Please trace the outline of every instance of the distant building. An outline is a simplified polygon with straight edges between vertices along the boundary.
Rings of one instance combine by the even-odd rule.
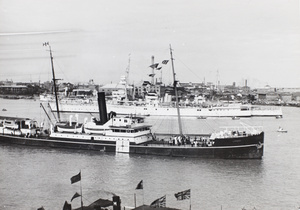
[[[104,85],[100,87],[99,88],[99,92],[104,92],[106,96],[107,95],[112,95],[113,92],[121,90],[125,90],[125,85],[124,85],[117,83],[111,83],[109,84]]]
[[[290,93],[281,93],[280,95],[279,93],[281,101],[287,103],[292,101],[293,95]]]
[[[155,93],[160,96],[161,96],[161,88],[162,86],[158,84],[152,85],[154,84],[152,84],[148,81],[143,81],[143,82],[137,85],[136,84],[134,88],[135,94],[135,96],[142,97],[146,96],[145,95],[145,94],[150,93]]]
[[[90,79],[88,83],[81,83],[77,85],[77,89],[88,89],[93,91],[94,90],[98,90],[98,85],[95,84],[93,80],[94,79]]]
[[[300,102],[300,92],[295,92],[294,94],[293,92],[293,97],[294,101],[298,102],[299,104]]]
[[[5,94],[20,94],[25,93],[28,89],[28,87],[24,85],[17,85],[11,84],[13,85],[1,85],[0,88],[0,93]]]

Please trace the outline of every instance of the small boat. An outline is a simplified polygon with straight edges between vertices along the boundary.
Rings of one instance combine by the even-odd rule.
[[[234,116],[233,115],[232,120],[239,120],[240,118],[241,117]]]
[[[207,119],[207,117],[205,116],[198,116],[197,119]]]
[[[83,127],[83,123],[78,123],[78,115],[76,115],[77,120],[76,122],[72,122],[72,117],[74,116],[70,115],[70,118],[68,122],[57,122],[55,126],[58,132],[63,133],[63,132],[72,133],[82,133]]]
[[[285,133],[289,132],[281,127],[279,127],[277,131],[278,132]]]

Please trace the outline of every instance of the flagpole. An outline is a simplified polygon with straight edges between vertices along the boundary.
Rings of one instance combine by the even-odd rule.
[[[134,193],[134,199],[135,209],[136,207],[136,193]]]
[[[144,208],[144,190],[142,188],[143,196],[143,210]]]
[[[81,210],[83,210],[83,201],[82,197],[83,197],[82,193],[82,189],[81,178],[80,180],[80,184],[81,198]],[[80,177],[81,175],[81,169],[80,171]]]
[[[192,199],[191,194],[191,189],[190,192],[190,210],[191,210],[191,199],[192,201],[191,197]]]

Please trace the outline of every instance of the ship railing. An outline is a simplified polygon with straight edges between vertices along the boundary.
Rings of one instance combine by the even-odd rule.
[[[228,131],[234,131],[242,133],[245,132],[247,134],[253,134],[251,135],[260,134],[263,130],[263,126],[251,126],[247,124],[241,122],[240,124],[242,125],[238,126],[231,126],[221,127],[223,130]]]

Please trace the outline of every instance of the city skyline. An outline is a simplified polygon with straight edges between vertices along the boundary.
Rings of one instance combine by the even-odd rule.
[[[87,1],[47,1],[29,0],[26,5],[19,0],[1,0],[0,19],[0,69],[1,80],[10,79],[17,81],[46,81],[52,79],[49,53],[42,43],[49,42],[53,52],[56,77],[71,82],[86,82],[91,78],[98,84],[117,83],[122,75],[126,74],[130,59],[129,83],[137,83],[143,80],[151,80],[147,75],[151,73],[151,57],[154,56],[155,62],[159,63],[163,60],[170,59],[169,47],[170,43],[174,51],[176,77],[181,82],[212,82],[216,84],[219,80],[221,85],[236,83],[238,85],[244,84],[246,79],[249,87],[261,87],[267,85],[274,87],[299,87],[300,70],[300,37],[299,0],[288,1],[279,0],[262,2],[257,0],[247,1],[230,0],[222,1],[198,1],[194,0],[187,3],[181,0],[169,1],[142,1],[133,0],[124,2],[91,0]],[[171,64],[162,65],[162,81],[167,84],[172,81]],[[156,71],[158,81],[161,76],[161,71]]]

